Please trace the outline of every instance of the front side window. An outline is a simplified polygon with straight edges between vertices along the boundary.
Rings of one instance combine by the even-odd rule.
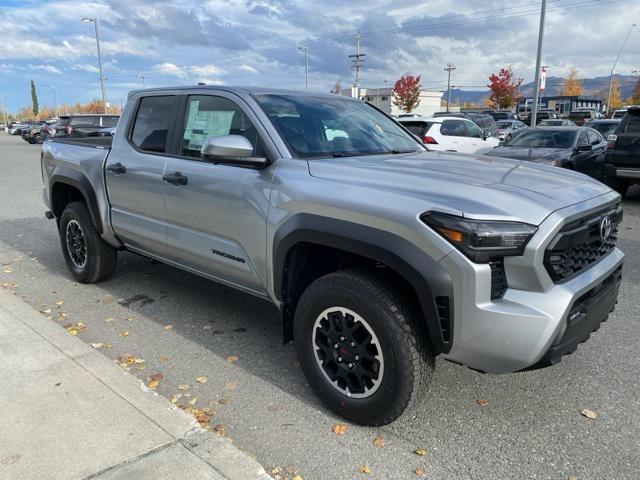
[[[475,124],[471,122],[465,122],[466,127],[468,132],[468,136],[474,138],[483,138],[484,134],[482,130]]]
[[[578,146],[590,145],[590,143],[586,132],[581,132],[579,137],[578,140]]]
[[[166,153],[168,134],[171,124],[171,120],[175,114],[176,96],[153,96],[142,98],[139,105],[131,137],[131,142],[138,148],[142,150],[157,153]]]
[[[588,130],[587,132],[589,144],[592,145],[598,145],[602,140],[602,139],[596,130]]]
[[[628,114],[629,116],[628,122],[625,131],[625,133],[640,133],[640,115],[636,115]]]
[[[242,109],[232,101],[223,97],[208,95],[198,95],[189,97],[186,115],[182,132],[182,138],[181,155],[191,157],[200,157],[203,144],[206,138],[230,135],[240,135],[248,139],[254,147],[254,155],[263,156],[259,146],[258,133],[253,123]]]
[[[345,98],[307,95],[301,96],[269,94],[258,94],[255,98],[294,155],[299,158],[347,157],[352,156],[423,151],[422,146],[394,121],[364,102],[356,102]]]

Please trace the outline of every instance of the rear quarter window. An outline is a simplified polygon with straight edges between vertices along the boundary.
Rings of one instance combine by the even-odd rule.
[[[640,134],[640,115],[636,115],[628,114],[628,121],[625,129],[625,133],[638,134]]]
[[[109,116],[104,116],[106,117],[102,117],[102,126],[105,127],[116,127],[118,123],[119,119],[119,117]]]
[[[424,136],[431,127],[432,123],[422,122],[402,122],[402,125],[406,128],[413,134],[420,137]]]

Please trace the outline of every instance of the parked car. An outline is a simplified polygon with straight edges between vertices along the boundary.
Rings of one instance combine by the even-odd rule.
[[[604,179],[604,154],[607,148],[607,141],[594,129],[583,127],[530,127],[499,147],[490,151],[487,155],[523,160],[566,168],[580,172],[600,180]]]
[[[630,107],[621,122],[615,133],[608,136],[608,147],[605,164],[606,172],[606,182],[623,196],[625,195],[630,185],[640,183],[640,107]]]
[[[19,123],[9,130],[9,134],[14,135],[21,135],[24,130],[28,129],[33,127],[33,123]]]
[[[48,121],[39,123],[39,124],[27,129],[23,130],[21,135],[23,140],[24,140],[31,144],[41,144],[45,140],[45,136],[42,132],[45,130],[56,122],[56,120],[50,120]]]
[[[569,120],[573,121],[576,125],[581,126],[587,122],[591,120],[602,118],[602,115],[596,110],[579,110],[577,111],[573,111],[569,113],[568,118]]]
[[[75,138],[98,136],[100,131],[104,128],[111,128],[116,127],[119,119],[119,115],[109,114],[73,114],[69,115],[61,115],[56,123],[52,127],[47,130],[46,134],[48,138],[54,137],[59,138],[64,138],[68,137]]]
[[[576,126],[576,124],[570,120],[566,119],[546,119],[541,121],[536,125],[539,126]]]
[[[516,116],[513,112],[509,111],[495,111],[487,113],[492,116],[496,122],[502,121],[505,120],[518,120]]]
[[[465,118],[455,117],[429,117],[422,119],[399,119],[398,122],[423,141],[429,151],[446,151],[481,154],[499,145],[499,140],[495,137],[490,136],[485,133],[473,122]]]
[[[466,112],[455,112],[451,113],[443,112],[436,112],[432,117],[458,117],[465,118],[473,122],[484,132],[494,137],[498,137],[498,128],[496,123],[492,116],[484,113]]]
[[[606,139],[607,139],[609,135],[614,134],[621,122],[620,118],[610,119],[597,119],[588,121],[584,126],[595,129]]]
[[[540,110],[536,112],[536,125],[545,120],[554,119],[558,119],[557,113],[553,110]],[[526,117],[524,123],[529,126],[531,125],[532,112],[529,112]]]
[[[417,139],[389,117],[365,102],[337,95],[246,88],[194,86],[138,90],[129,95],[117,136],[45,141],[41,157],[47,218],[55,218],[64,257],[72,276],[80,283],[96,283],[113,275],[119,249],[134,251],[273,302],[282,311],[284,341],[293,340],[302,371],[319,397],[337,414],[361,424],[380,425],[393,421],[415,401],[432,376],[436,355],[484,372],[507,373],[556,364],[598,329],[616,305],[624,255],[615,245],[622,214],[620,196],[601,183],[574,172],[497,158],[427,151]],[[589,235],[594,224],[600,235]]]
[[[514,132],[522,129],[528,127],[524,123],[519,120],[515,120],[500,120],[496,122],[498,129],[498,134],[497,138],[501,141],[505,141],[511,138]]]

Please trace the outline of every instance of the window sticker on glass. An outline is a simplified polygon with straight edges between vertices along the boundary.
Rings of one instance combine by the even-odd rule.
[[[235,112],[233,111],[215,111],[211,110],[199,111],[199,101],[193,101],[190,105],[188,118],[184,134],[185,145],[188,145],[188,150],[200,150],[206,138],[211,137],[227,135],[229,134],[233,117]]]

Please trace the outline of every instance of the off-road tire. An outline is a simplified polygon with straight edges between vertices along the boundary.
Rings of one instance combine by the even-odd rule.
[[[105,242],[99,235],[93,224],[90,214],[84,202],[74,202],[67,205],[59,218],[59,232],[63,254],[67,265],[72,274],[77,281],[83,283],[97,283],[110,277],[114,272],[117,262],[117,250]],[[82,266],[77,265],[72,258],[67,239],[67,227],[73,220],[80,227],[84,242],[86,260]]]
[[[435,356],[428,350],[426,338],[417,334],[420,310],[406,293],[386,281],[377,273],[364,270],[342,270],[323,276],[312,283],[303,293],[296,307],[294,322],[294,343],[301,367],[311,386],[322,401],[335,413],[358,424],[376,426],[388,424],[396,419],[413,406],[416,399],[425,392],[435,367]],[[383,354],[384,370],[379,386],[368,398],[354,398],[338,390],[324,374],[316,356],[313,333],[317,320],[322,313],[335,306],[346,308],[356,313],[366,321],[375,333]]]

